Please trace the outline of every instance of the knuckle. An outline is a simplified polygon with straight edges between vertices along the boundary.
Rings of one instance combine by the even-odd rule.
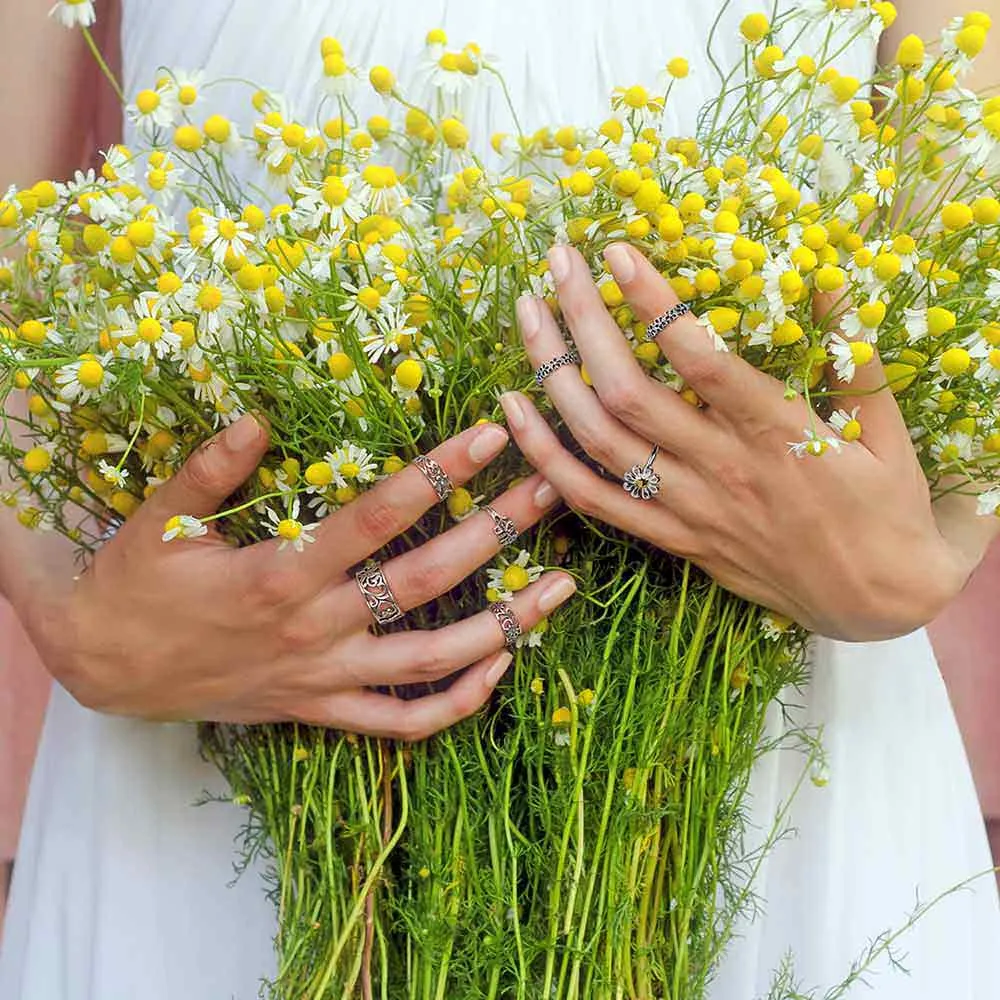
[[[412,567],[408,568],[402,576],[400,591],[406,595],[409,604],[420,604],[440,595],[450,589],[451,581],[454,572],[449,565],[422,553]]]
[[[608,464],[611,456],[607,439],[595,422],[589,419],[580,421],[573,429],[574,436],[586,453],[602,465]]]
[[[364,538],[382,540],[395,537],[403,527],[398,509],[388,500],[378,497],[374,492],[360,502],[355,512],[357,529]]]
[[[256,606],[266,609],[280,607],[290,602],[301,592],[301,572],[295,568],[275,567],[263,571],[252,577],[249,586],[250,598]]]
[[[641,418],[645,412],[645,399],[647,392],[642,380],[629,378],[616,381],[599,393],[601,400],[608,409],[617,416],[625,420]]]
[[[744,499],[756,495],[758,491],[757,480],[753,469],[750,465],[735,459],[731,460],[727,459],[717,463],[713,471],[717,482],[724,492],[736,497]]]
[[[434,726],[426,722],[410,717],[404,717],[396,727],[396,738],[405,742],[419,742],[432,736],[437,730]]]
[[[684,379],[697,389],[709,389],[718,388],[723,378],[723,372],[718,356],[714,353],[696,356],[688,360],[681,366],[676,366]]]
[[[287,652],[296,653],[304,653],[313,652],[323,647],[326,643],[329,633],[328,625],[317,617],[310,617],[302,615],[292,615],[280,624],[277,635],[281,648]]]
[[[187,480],[190,486],[198,492],[211,492],[218,486],[220,479],[218,464],[214,452],[218,452],[219,448],[211,443],[195,452],[182,467],[181,473]]]
[[[585,488],[583,484],[574,483],[562,491],[567,504],[578,513],[588,517],[600,518],[603,508],[592,490]]]
[[[427,680],[436,680],[449,672],[442,647],[439,640],[430,636],[421,636],[419,651],[414,653],[411,663],[413,674],[416,679]]]

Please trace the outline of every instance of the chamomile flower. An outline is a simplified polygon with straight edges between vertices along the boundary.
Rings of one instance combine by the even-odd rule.
[[[978,495],[977,501],[977,514],[981,516],[997,515],[1000,510],[1000,487],[994,487]]]
[[[66,28],[89,27],[94,24],[96,17],[94,6],[94,0],[59,0],[49,12],[49,16],[55,17]]]
[[[931,457],[945,467],[957,462],[969,462],[973,457],[973,450],[974,442],[972,436],[961,431],[950,431],[936,436],[929,449]]]
[[[300,502],[297,496],[292,500],[285,517],[281,517],[269,506],[266,511],[267,519],[265,526],[272,536],[282,539],[278,547],[280,551],[290,546],[298,552],[302,552],[306,544],[315,541],[313,534],[316,528],[316,524],[305,524],[299,520],[300,512]]]
[[[98,471],[104,480],[120,488],[124,488],[128,477],[128,470],[112,465],[103,459],[98,462]]]
[[[85,355],[77,361],[56,370],[54,378],[60,397],[63,401],[84,403],[93,398],[101,396],[110,386],[112,378],[106,367],[107,358],[99,358],[93,355]]]
[[[138,92],[133,102],[126,107],[126,115],[140,133],[148,138],[152,138],[158,130],[172,127],[177,123],[180,117],[181,108],[173,88],[163,85],[152,89],[144,89]]]
[[[512,600],[515,593],[523,589],[540,578],[544,571],[544,567],[531,563],[531,553],[527,550],[521,549],[513,562],[501,555],[498,566],[487,568],[487,597],[490,602]]]
[[[780,640],[794,624],[792,619],[773,611],[769,611],[761,616],[759,624],[761,631],[768,640],[775,641]]]
[[[291,216],[291,222],[298,230],[309,230],[325,226],[331,234],[339,236],[351,225],[360,221],[367,215],[364,206],[353,190],[356,175],[331,175],[324,180],[321,186],[306,185],[295,188],[296,200]]]
[[[191,282],[185,286],[183,296],[178,296],[186,311],[197,316],[197,328],[199,332],[217,335],[244,307],[244,303],[238,291],[228,279],[217,273],[207,275],[205,279],[199,283]]]
[[[233,219],[226,212],[224,206],[218,205],[215,215],[202,214],[200,222],[203,232],[201,243],[211,249],[213,259],[216,265],[221,267],[227,255],[231,253],[239,257],[245,256],[250,248],[256,241],[256,236],[250,229],[249,225],[246,221]]]
[[[809,456],[820,457],[829,450],[839,451],[842,445],[841,441],[837,438],[821,435],[816,429],[806,428],[804,441],[796,442],[788,442],[789,453],[798,458]]]
[[[831,414],[828,422],[834,428],[844,441],[856,441],[861,437],[862,427],[859,417],[860,407],[855,405],[850,412],[838,409]]]
[[[191,539],[203,536],[208,533],[208,527],[199,519],[190,515],[175,515],[165,523],[161,541],[167,542],[177,539]]]
[[[365,354],[372,363],[378,363],[384,356],[398,352],[418,334],[417,328],[413,326],[404,310],[396,306],[390,306],[376,317],[375,326],[359,338]]]
[[[374,481],[377,468],[377,463],[369,451],[348,441],[344,441],[338,449],[326,455],[325,460],[334,471],[334,481],[338,487],[346,487],[350,482],[365,483]]]
[[[871,361],[875,354],[873,345],[868,340],[857,340],[849,341],[839,334],[832,334],[827,340],[825,346],[833,357],[835,374],[843,381],[849,383],[854,379],[857,366],[866,364]]]

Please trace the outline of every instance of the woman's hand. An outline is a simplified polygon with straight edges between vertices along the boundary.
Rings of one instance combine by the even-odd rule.
[[[418,740],[473,713],[487,698],[511,662],[497,618],[487,610],[441,629],[373,635],[370,609],[349,570],[406,529],[439,500],[426,477],[411,465],[324,520],[305,551],[279,550],[276,539],[236,550],[215,533],[191,540],[161,541],[164,522],[180,513],[206,517],[254,471],[267,448],[267,433],[248,415],[194,454],[96,556],[91,567],[58,599],[40,594],[28,617],[33,637],[51,671],[82,703],[104,711],[164,719],[200,719],[247,722],[292,720],[402,739]],[[442,595],[498,552],[499,545],[490,517],[481,512],[414,550],[386,561],[382,568],[403,611]],[[501,426],[481,425],[465,431],[430,453],[457,486],[470,479],[504,448],[508,436]],[[567,574],[552,572],[517,594],[511,604],[525,631],[573,594],[574,584]],[[500,495],[492,505],[524,531],[558,499],[541,476],[533,476]],[[470,665],[474,665],[444,691],[409,701],[371,691],[370,687],[434,681]]]
[[[827,636],[855,641],[883,639],[907,632],[931,620],[959,590],[973,568],[967,557],[947,543],[936,527],[927,486],[902,419],[877,359],[859,370],[850,388],[865,397],[838,399],[841,408],[862,407],[863,434],[859,441],[842,442],[799,396],[787,399],[783,385],[733,354],[719,350],[690,313],[674,322],[656,338],[667,359],[704,405],[691,405],[675,390],[647,376],[602,301],[583,258],[569,247],[556,247],[548,257],[564,316],[594,389],[589,388],[575,364],[561,367],[544,380],[544,388],[582,448],[618,482],[600,477],[565,449],[526,396],[508,392],[502,401],[514,437],[528,459],[576,510],[610,523],[698,564],[724,586]],[[678,302],[673,290],[640,253],[623,244],[607,249],[607,262],[636,315],[647,323]],[[526,297],[517,304],[521,330],[529,356],[535,368],[568,350],[558,326],[544,302]],[[645,464],[655,444],[660,450],[653,467],[660,478],[660,493],[648,502],[632,498],[620,483],[629,467]],[[809,428],[828,442],[822,455],[797,457],[789,445],[807,440]]]

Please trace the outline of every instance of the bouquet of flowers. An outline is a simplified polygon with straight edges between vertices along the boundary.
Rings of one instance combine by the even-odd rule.
[[[6,192],[0,203],[0,323],[4,395],[26,395],[26,418],[8,416],[0,445],[17,483],[4,498],[28,529],[60,531],[91,551],[109,518],[129,518],[204,439],[248,411],[267,417],[273,448],[255,477],[211,520],[178,512],[164,527],[165,545],[217,528],[239,545],[274,536],[301,550],[319,521],[433,444],[484,417],[500,418],[497,395],[514,387],[540,396],[514,327],[513,302],[528,290],[557,305],[543,255],[552,242],[572,242],[590,262],[606,306],[647,372],[698,404],[638,323],[600,257],[609,241],[627,241],[650,257],[721,350],[734,351],[811,402],[817,421],[790,450],[809,463],[864,437],[865,407],[840,408],[856,372],[879,354],[933,492],[974,491],[986,516],[1000,504],[989,474],[1000,448],[999,269],[1000,99],[982,100],[959,85],[991,24],[977,12],[948,25],[935,45],[907,37],[892,66],[865,81],[838,72],[837,56],[860,35],[877,36],[896,16],[891,2],[827,0],[773,18],[754,13],[741,23],[746,58],[726,72],[694,135],[667,135],[663,109],[682,97],[687,61],[671,59],[656,92],[634,84],[615,91],[604,123],[492,138],[491,149],[474,149],[460,111],[462,90],[499,71],[475,44],[452,50],[440,30],[425,39],[440,99],[432,110],[409,101],[387,66],[360,70],[334,38],[321,43],[326,94],[317,126],[296,118],[277,94],[249,90],[250,130],[202,109],[200,78],[166,71],[127,106],[142,143],[108,150],[101,171]],[[781,828],[751,845],[745,816],[747,782],[757,759],[792,740],[803,748],[803,779],[827,780],[816,735],[788,724],[778,736],[765,725],[768,708],[805,677],[805,634],[777,615],[725,592],[696,569],[568,511],[534,529],[521,548],[413,617],[440,623],[513,595],[548,565],[573,572],[582,598],[522,637],[513,672],[486,712],[423,744],[409,745],[298,725],[203,726],[203,743],[248,811],[246,854],[266,859],[279,920],[275,997],[701,998],[737,921],[754,913],[754,875]],[[411,531],[411,542],[466,516],[527,469],[512,450]],[[359,122],[350,88],[369,85],[386,99],[385,114]],[[815,291],[837,303],[821,318],[811,307]]]

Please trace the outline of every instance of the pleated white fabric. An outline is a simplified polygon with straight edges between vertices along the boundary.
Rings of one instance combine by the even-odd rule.
[[[257,981],[272,969],[273,915],[253,872],[229,887],[239,810],[223,805],[192,806],[205,790],[222,792],[223,782],[198,756],[193,727],[155,725],[95,715],[57,689],[50,708],[29,800],[0,967],[2,1000],[247,1000],[257,995]],[[823,724],[831,781],[822,789],[806,783],[791,812],[797,835],[780,844],[766,866],[758,889],[767,902],[767,915],[740,933],[714,984],[713,1000],[748,1000],[766,993],[772,971],[790,950],[804,986],[838,983],[869,939],[903,923],[917,898],[930,898],[990,864],[986,840],[961,740],[926,635],[920,632],[893,642],[863,645],[817,642],[813,684],[805,697],[808,720]],[[716,84],[703,50],[722,0],[635,0],[623,5],[596,0],[499,2],[268,0],[124,0],[123,49],[127,92],[149,84],[160,66],[204,70],[206,79],[237,75],[279,90],[301,116],[315,114],[320,72],[318,44],[324,34],[339,38],[351,58],[364,65],[385,62],[419,96],[423,37],[431,27],[445,27],[453,44],[474,41],[498,57],[525,132],[552,123],[592,123],[604,116],[613,86],[653,81],[668,58],[684,54],[693,66],[674,103],[678,131],[694,129],[694,114]],[[872,981],[879,1000],[983,1000],[1000,995],[1000,906],[990,877],[933,909],[899,944],[909,955],[910,977],[883,968]],[[800,755],[773,755],[754,778],[754,815],[765,830],[802,769]],[[476,88],[467,104],[468,119],[482,144],[490,131],[515,129],[496,84]],[[738,58],[737,24],[758,0],[734,0],[721,14],[715,51],[724,65]],[[212,107],[245,121],[245,91],[212,90]],[[874,54],[863,40],[845,55],[844,70],[865,76]],[[361,92],[357,103],[362,114],[377,111],[378,100]]]

